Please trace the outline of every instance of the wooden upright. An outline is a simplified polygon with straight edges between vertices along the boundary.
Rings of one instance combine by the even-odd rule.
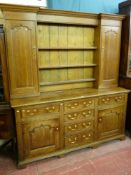
[[[119,15],[93,14],[43,9],[36,7],[15,6],[7,5],[0,5],[1,12],[0,21],[5,31],[7,52],[7,56],[9,83],[11,98],[11,105],[15,110],[15,114],[19,161],[19,165],[24,165],[30,162],[48,157],[59,155],[82,148],[95,146],[106,141],[117,139],[124,139],[125,116],[128,91],[118,87],[119,60],[120,54],[121,28],[121,23],[125,16]]]
[[[123,2],[119,4],[119,13],[127,15],[125,16],[127,17],[123,20],[122,31],[122,37],[121,50],[120,67],[120,75],[119,84],[123,87],[131,90],[131,39],[130,41],[131,35],[131,31],[130,33],[131,27],[131,1],[129,0],[124,2]],[[127,108],[127,114],[126,127],[130,133],[131,136],[131,93],[129,93],[128,103]]]

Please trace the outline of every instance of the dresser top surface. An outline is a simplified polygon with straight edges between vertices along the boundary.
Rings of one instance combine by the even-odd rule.
[[[40,96],[36,97],[31,97],[20,99],[13,99],[11,102],[11,106],[15,108],[23,106],[33,105],[40,104],[56,102],[61,102],[71,100],[86,98],[97,97],[106,95],[110,95],[122,93],[129,93],[130,91],[126,89],[122,88],[104,89],[99,90],[97,89],[89,89],[86,88],[82,89],[77,89],[61,91],[50,92],[42,93]]]

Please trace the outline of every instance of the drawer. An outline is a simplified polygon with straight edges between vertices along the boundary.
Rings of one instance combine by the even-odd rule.
[[[22,116],[25,117],[29,117],[27,116],[31,117],[40,115],[44,114],[53,113],[59,113],[60,111],[60,105],[58,104],[48,104],[44,105],[38,105],[40,106],[37,105],[30,107],[22,109]]]
[[[67,122],[71,122],[79,120],[86,119],[91,118],[89,117],[93,118],[94,114],[94,110],[92,109],[88,109],[90,110],[85,110],[80,112],[76,112],[67,114],[64,115],[64,121]]]
[[[13,123],[13,116],[12,111],[6,111],[4,112],[0,112],[0,131],[4,131],[4,132],[8,131],[12,133],[13,131],[13,126],[14,128]]]
[[[103,106],[104,105],[116,104],[120,104],[124,102],[124,94],[120,94],[118,95],[114,95],[108,96],[110,95],[104,96],[99,98],[99,105]]]
[[[81,123],[76,123],[65,125],[65,134],[72,133],[74,132],[83,130],[88,129],[93,129],[94,120],[87,120],[89,121],[79,122]]]
[[[94,136],[93,131],[91,130],[89,131],[87,131],[76,134],[70,135],[67,137],[65,137],[65,147],[68,148],[79,146],[93,142]]]
[[[4,131],[8,130],[8,124],[9,126],[8,122],[9,124],[8,119],[8,118],[4,116],[5,117],[0,117],[0,131],[1,131],[5,130]]]
[[[79,109],[88,108],[94,108],[95,104],[95,99],[91,98],[87,98],[89,99],[79,100],[67,102],[64,103],[64,111],[66,112],[75,110]]]

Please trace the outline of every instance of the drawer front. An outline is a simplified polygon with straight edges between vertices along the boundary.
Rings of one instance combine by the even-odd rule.
[[[94,108],[95,104],[95,99],[91,98],[87,98],[89,99],[79,100],[67,102],[64,103],[64,111],[66,112],[75,110],[85,108],[89,107],[87,108]]]
[[[83,145],[86,144],[87,144],[93,141],[94,136],[93,131],[84,131],[86,132],[82,132],[78,134],[71,135],[65,138],[65,148],[70,148]]]
[[[80,112],[76,112],[68,114],[65,114],[64,117],[64,121],[67,122],[71,122],[84,119],[93,118],[94,114],[94,110],[92,109],[88,110],[85,110]]]
[[[39,106],[41,105],[37,106],[39,105],[37,105],[30,107],[22,109],[22,116],[25,117],[31,117],[40,115],[44,114],[55,113],[59,113],[60,111],[60,105],[58,104],[48,104],[44,105]]]
[[[65,134],[69,134],[74,132],[83,130],[88,129],[93,129],[94,120],[93,122],[93,120],[90,120],[86,121],[78,123],[69,124],[65,126]]]
[[[99,99],[99,105],[103,106],[104,105],[116,104],[120,104],[124,102],[124,94],[117,94],[119,95],[115,95],[107,96],[109,95],[101,97]]]

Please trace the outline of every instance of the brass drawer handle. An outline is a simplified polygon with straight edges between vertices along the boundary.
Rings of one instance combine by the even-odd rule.
[[[76,130],[78,127],[79,126],[75,124],[74,126],[68,126],[68,129],[71,130]]]
[[[122,99],[121,95],[120,97],[115,97],[115,101],[121,101]]]
[[[82,123],[83,127],[87,127],[91,125],[91,122],[87,122],[89,123]]]
[[[90,139],[88,138],[92,136],[91,135],[89,132],[88,136],[86,135],[81,136],[86,140]]]
[[[103,104],[104,103],[107,103],[111,100],[108,98],[104,99],[106,98],[102,99]]]
[[[83,104],[87,106],[93,103],[91,102],[93,101],[89,101],[87,102],[83,102]]]
[[[75,112],[74,117],[77,117],[79,115],[76,113]]]
[[[73,117],[70,115],[68,115],[68,119],[73,120],[77,117]]]
[[[105,99],[102,99],[102,102],[105,102]]]
[[[74,106],[78,106],[78,103],[74,103]]]
[[[55,109],[54,105],[53,107],[48,107],[45,109],[49,112],[53,112]]]
[[[77,139],[77,137],[76,137],[73,139],[69,138],[69,142],[73,144],[76,143]]]

